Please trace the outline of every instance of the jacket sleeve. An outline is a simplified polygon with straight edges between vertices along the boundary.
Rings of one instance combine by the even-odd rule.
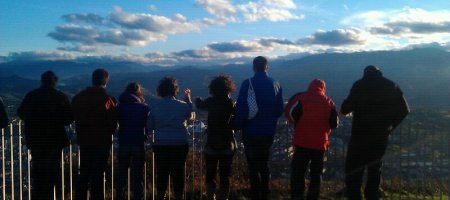
[[[112,134],[114,134],[116,131],[118,123],[118,114],[117,103],[115,99],[115,98],[110,96],[110,97],[107,98],[107,101],[105,106],[106,108],[106,115],[108,123],[110,129]]]
[[[277,89],[279,90],[277,95],[276,96],[276,107],[277,105],[276,112],[276,116],[279,117],[283,114],[284,109],[284,105],[282,92],[282,88],[279,84],[278,82],[277,84],[279,88]]]
[[[299,98],[301,93],[298,93],[296,94],[290,98],[286,106],[284,111],[286,119],[291,123],[292,123],[296,124],[300,118],[303,112],[302,106],[301,102]]]
[[[69,99],[66,95],[63,95],[62,115],[62,120],[64,125],[70,125],[74,120],[74,119],[71,106]]]
[[[355,110],[356,102],[356,89],[355,84],[354,84],[351,90],[349,95],[348,96],[343,102],[341,106],[341,114],[346,115],[353,112]]]
[[[333,107],[330,112],[329,125],[331,129],[336,129],[339,123],[339,118],[335,107]]]
[[[237,100],[236,106],[235,125],[236,128],[241,129],[244,127],[248,120],[248,116],[249,112],[247,100],[248,90],[249,85],[248,80],[245,80],[241,85]]]
[[[396,101],[395,103],[396,107],[394,115],[392,119],[392,124],[391,122],[392,129],[395,129],[403,120],[409,113],[410,111],[408,104],[405,99],[403,93],[399,87],[397,85],[396,93],[397,93],[396,97]]]
[[[4,106],[3,100],[0,97],[0,129],[2,128],[6,128],[8,124],[9,121],[7,113]]]

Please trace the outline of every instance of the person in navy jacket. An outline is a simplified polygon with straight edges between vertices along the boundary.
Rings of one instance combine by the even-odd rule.
[[[144,145],[146,129],[146,126],[149,114],[149,107],[145,102],[143,94],[143,87],[139,84],[134,82],[129,84],[119,98],[118,111],[119,128],[118,135],[119,148],[118,155],[118,184],[117,189],[118,195],[118,199],[125,199],[124,191],[127,180],[128,167],[131,169],[131,181],[133,192],[133,199],[141,200],[143,195],[143,170],[145,154]]]
[[[249,171],[251,188],[251,198],[254,200],[261,200],[268,199],[269,193],[269,179],[270,175],[268,165],[269,155],[274,136],[276,132],[278,118],[283,114],[283,108],[282,89],[279,83],[270,77],[267,72],[269,68],[267,58],[258,55],[253,61],[253,70],[255,73],[253,77],[246,80],[242,83],[236,105],[236,115],[235,124],[238,128],[242,129],[242,133],[246,156],[247,158]],[[251,119],[249,119],[249,109],[247,99],[250,80],[255,93],[256,101],[258,108],[258,113]]]

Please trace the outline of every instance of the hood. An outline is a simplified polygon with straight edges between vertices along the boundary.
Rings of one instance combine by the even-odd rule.
[[[318,93],[324,95],[326,90],[326,86],[325,81],[318,79],[314,79],[310,84],[308,90],[308,92]]]
[[[125,92],[126,93],[122,93],[119,98],[119,103],[141,103],[144,101],[142,100],[137,96],[131,93]]]

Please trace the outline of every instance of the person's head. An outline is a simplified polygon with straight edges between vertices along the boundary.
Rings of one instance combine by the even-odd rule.
[[[109,78],[109,74],[105,69],[99,68],[101,69],[96,69],[92,74],[92,85],[95,86],[100,86],[105,87],[107,85]]]
[[[253,68],[254,72],[266,72],[268,69],[268,62],[266,58],[262,56],[257,56],[259,57],[255,57],[253,61]]]
[[[310,92],[315,92],[323,94],[325,94],[326,89],[326,85],[325,81],[324,81],[320,79],[314,79],[310,84],[308,90]]]
[[[164,77],[159,81],[159,85],[157,87],[157,95],[164,98],[165,97],[175,96],[178,94],[179,90],[178,81],[173,77]]]
[[[42,86],[55,88],[57,84],[58,78],[54,73],[53,71],[45,71],[41,76],[41,84]]]
[[[143,102],[144,98],[144,89],[139,83],[133,82],[131,83],[129,83],[126,88],[125,91],[126,92],[134,95],[141,99]]]
[[[382,76],[382,72],[381,71],[378,67],[373,65],[371,65],[367,66],[364,70],[364,75],[362,76],[367,77]]]
[[[209,89],[209,93],[213,96],[224,96],[228,95],[236,90],[236,86],[231,77],[232,76],[226,75],[220,75],[216,77],[210,82],[210,83],[208,87]]]

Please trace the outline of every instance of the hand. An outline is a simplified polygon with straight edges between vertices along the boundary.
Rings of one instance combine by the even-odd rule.
[[[187,90],[186,88],[184,92],[185,96],[185,101],[188,102],[192,102],[191,99],[191,91],[188,87]]]

